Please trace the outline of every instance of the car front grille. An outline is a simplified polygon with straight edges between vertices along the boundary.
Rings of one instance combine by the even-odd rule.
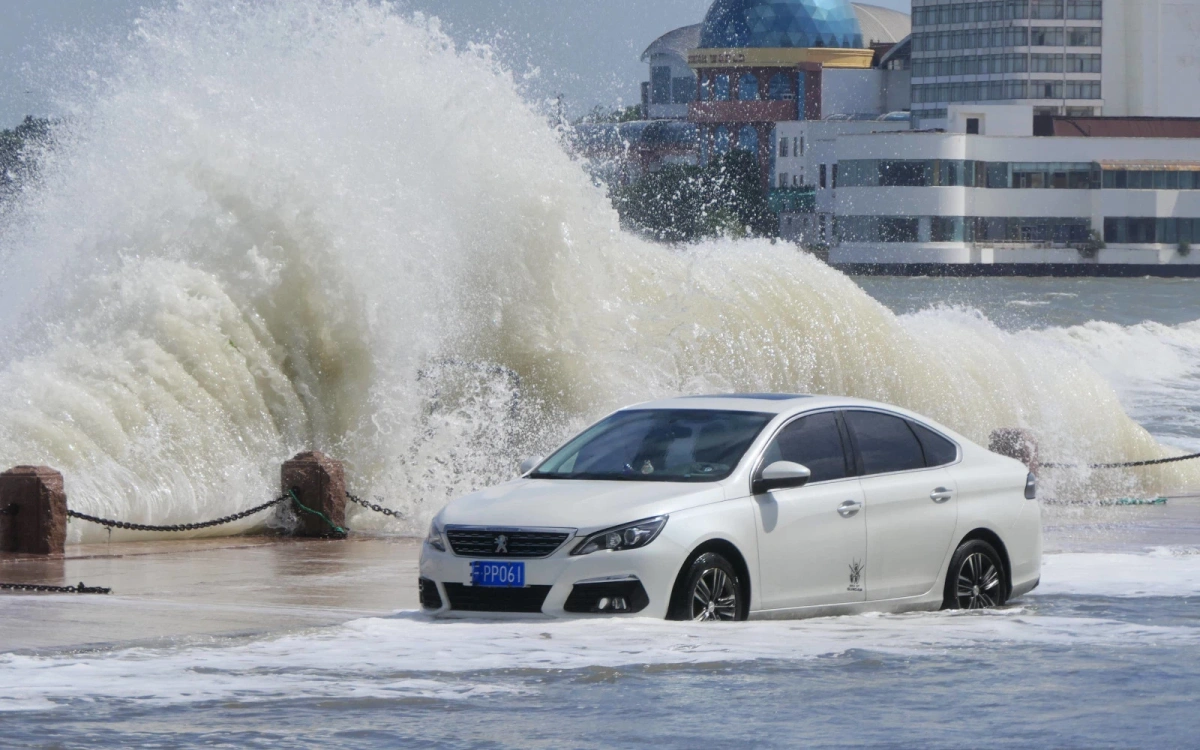
[[[571,535],[564,531],[533,531],[499,530],[464,527],[448,527],[444,532],[455,555],[482,558],[539,558],[548,556],[557,550]]]
[[[520,588],[497,588],[472,586],[456,583],[443,583],[452,610],[486,612],[539,613],[552,586],[545,585]]]

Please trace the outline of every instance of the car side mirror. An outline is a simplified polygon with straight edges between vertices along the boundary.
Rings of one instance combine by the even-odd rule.
[[[541,455],[524,459],[519,466],[519,472],[520,476],[524,476],[528,474],[541,463],[544,459]]]
[[[798,463],[783,461],[776,461],[762,469],[754,481],[752,489],[754,494],[759,494],[776,490],[803,487],[811,478],[811,471],[806,467]]]

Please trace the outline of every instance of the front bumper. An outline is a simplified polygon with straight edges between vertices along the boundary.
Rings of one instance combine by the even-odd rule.
[[[426,611],[436,614],[465,615],[504,612],[540,613],[554,617],[575,617],[627,615],[666,618],[674,584],[686,552],[662,537],[639,549],[619,551],[601,551],[581,556],[571,556],[570,552],[581,539],[575,536],[550,556],[542,558],[503,558],[525,563],[525,585],[523,589],[483,588],[471,586],[471,561],[480,559],[437,550],[427,544],[423,546],[419,567],[423,588],[422,602]],[[431,586],[436,587],[436,598],[427,589]],[[598,611],[602,600],[606,600],[603,611]],[[539,600],[540,606],[529,605]]]

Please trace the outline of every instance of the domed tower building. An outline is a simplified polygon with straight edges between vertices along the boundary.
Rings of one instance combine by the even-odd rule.
[[[823,73],[829,69],[871,69],[875,53],[866,43],[856,10],[848,0],[715,0],[700,27],[699,46],[688,54],[688,63],[698,77],[698,97],[689,106],[688,119],[700,126],[702,161],[737,147],[758,154],[764,189],[768,187],[773,127],[780,121],[821,119]]]

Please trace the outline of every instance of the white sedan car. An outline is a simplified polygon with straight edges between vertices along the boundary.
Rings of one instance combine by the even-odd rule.
[[[854,399],[772,393],[675,398],[632,406],[613,413],[580,433],[547,459],[527,461],[518,479],[455,499],[436,516],[419,560],[421,604],[428,611],[543,613],[547,615],[639,615],[692,620],[733,620],[918,609],[995,607],[1034,588],[1040,579],[1041,522],[1034,478],[1020,462],[993,453],[931,420],[896,407]]]

